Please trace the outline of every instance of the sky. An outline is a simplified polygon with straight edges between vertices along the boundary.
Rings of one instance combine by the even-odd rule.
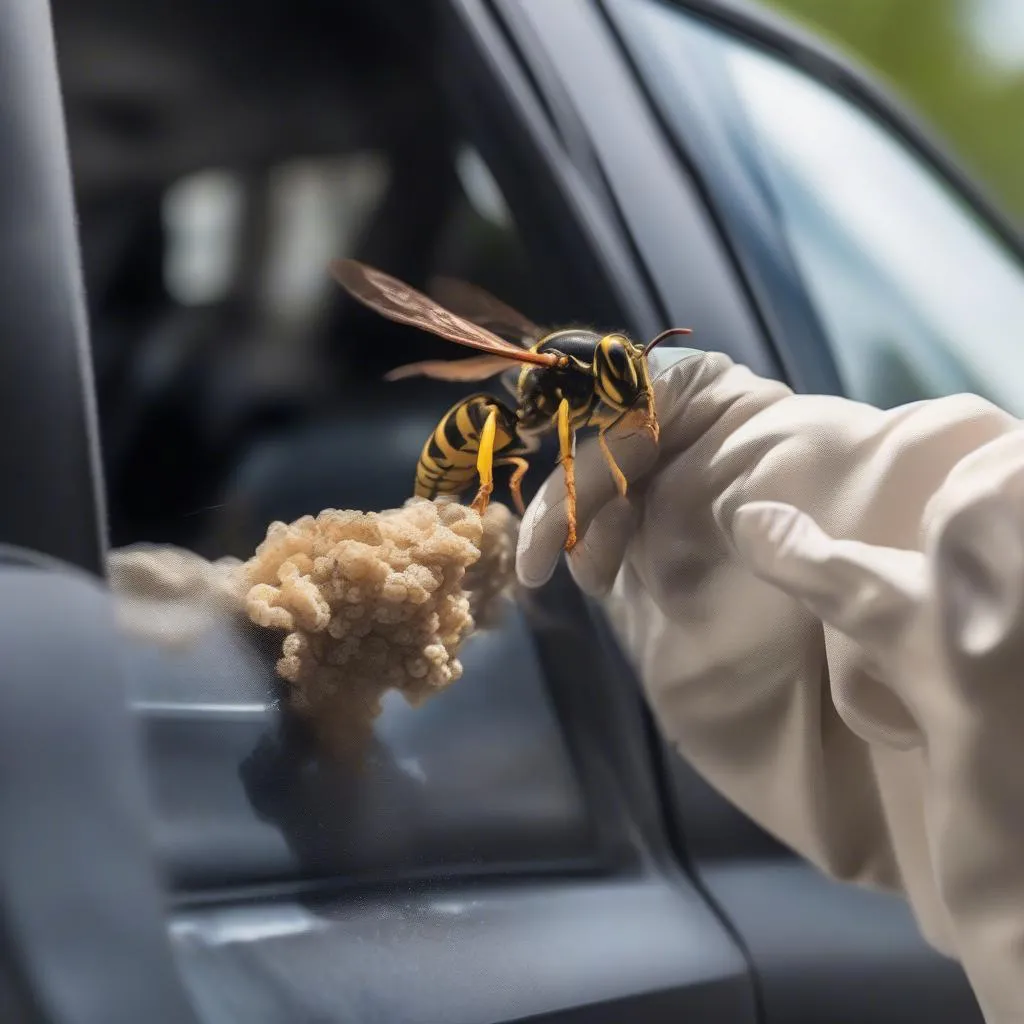
[[[979,48],[997,67],[1011,72],[1024,70],[1024,0],[966,0],[964,7],[968,32],[975,40]]]

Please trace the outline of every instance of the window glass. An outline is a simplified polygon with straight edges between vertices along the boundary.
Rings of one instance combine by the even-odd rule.
[[[201,305],[219,300],[230,291],[237,264],[237,248],[244,211],[244,188],[239,175],[225,170],[207,170],[190,175],[174,183],[166,192],[163,203],[163,219],[167,240],[164,262],[164,275],[167,289],[175,300],[186,305]]]
[[[461,597],[430,588],[433,564],[422,565],[418,624],[396,622],[409,604],[370,615],[354,581],[369,565],[367,550],[346,548],[360,566],[298,559],[299,584],[277,565],[259,576],[311,597],[315,583],[329,583],[331,628],[316,630],[298,671],[279,666],[291,628],[252,629],[214,560],[251,558],[273,523],[290,523],[329,509],[373,512],[401,507],[413,495],[421,452],[452,405],[481,390],[512,403],[501,381],[388,380],[388,372],[406,363],[472,355],[446,339],[377,314],[347,295],[330,269],[335,258],[358,258],[426,293],[460,279],[545,325],[576,315],[549,243],[529,241],[518,220],[529,211],[532,165],[522,164],[508,196],[508,168],[461,131],[463,97],[483,68],[449,75],[448,35],[384,12],[391,4],[342,2],[263,23],[241,35],[175,7],[173,32],[112,5],[89,21],[89,39],[64,26],[62,61],[70,71],[69,128],[97,361],[97,398],[112,557],[110,575],[124,626],[125,679],[147,751],[157,851],[174,888],[189,894],[321,878],[382,882],[501,872],[592,869],[604,856],[617,806],[584,786],[560,716],[575,699],[559,650],[574,615],[585,624],[586,608],[546,593],[531,595],[529,614],[512,602],[460,647],[461,679],[414,707],[396,689],[400,655],[409,676],[443,683],[424,663],[441,656],[431,638],[464,609]],[[523,482],[526,497],[556,465],[550,437]],[[126,76],[96,53],[121,52],[124,41],[145,60]],[[494,505],[511,505],[509,466],[495,473]],[[571,666],[597,687],[599,659]],[[504,133],[487,130],[488,141],[500,152]],[[130,109],[134,126],[107,115]]]
[[[325,294],[333,285],[323,270],[334,257],[352,252],[374,211],[378,209],[389,181],[389,165],[382,155],[372,152],[359,152],[349,155],[330,158],[291,160],[274,169],[270,182],[271,229],[276,236],[267,258],[266,301],[275,316],[287,321],[303,321],[307,314],[321,311]]]
[[[254,176],[240,170],[208,171],[179,180],[163,194],[164,280],[172,299],[171,324],[154,332],[164,372],[148,374],[152,427],[139,435],[130,473],[108,472],[122,536],[134,543],[168,540],[211,557],[249,557],[273,520],[289,521],[333,507],[372,510],[397,507],[410,496],[419,452],[449,403],[481,385],[445,387],[421,379],[398,387],[379,380],[382,370],[425,353],[458,359],[451,344],[372,315],[353,317],[336,303],[339,290],[325,269],[332,258],[382,246],[386,270],[417,248],[427,280],[436,273],[468,280],[534,316],[534,276],[510,210],[489,168],[472,147],[460,144],[430,169],[444,187],[431,192],[425,172],[403,173],[372,151],[283,161]],[[160,587],[124,612],[136,632],[163,643],[130,643],[127,673],[149,756],[160,855],[175,887],[186,890],[295,877],[388,877],[435,871],[477,873],[501,865],[588,863],[596,854],[586,806],[545,687],[547,681],[524,618],[511,607],[495,627],[469,639],[460,652],[464,678],[422,708],[412,708],[395,693],[386,694],[361,776],[319,754],[282,708],[289,692],[273,674],[284,633],[258,639],[205,609],[169,609]],[[288,393],[293,398],[286,416],[257,418],[262,407]],[[235,451],[213,460],[232,415]],[[131,376],[111,400],[140,401]],[[162,384],[179,387],[188,400],[166,402]],[[194,362],[176,383],[173,372],[188,359]],[[133,342],[141,350],[153,341],[141,333]],[[187,560],[171,590],[191,573]]]
[[[636,12],[646,25],[650,53],[662,58],[655,73],[675,77],[683,90],[688,66],[679,56],[698,31],[703,45],[716,51],[742,104],[757,156],[795,258],[827,334],[847,394],[886,407],[922,398],[963,391],[979,392],[1017,414],[1024,414],[1024,271],[1016,259],[932,169],[880,123],[840,95],[808,75],[748,45],[699,24],[669,6],[649,0],[637,0]]]

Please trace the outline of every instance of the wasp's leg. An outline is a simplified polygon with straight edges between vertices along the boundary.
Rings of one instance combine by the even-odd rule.
[[[600,447],[614,479],[620,494],[624,497],[627,493],[628,487],[628,483],[627,479],[618,465],[607,443],[606,435],[608,427],[601,429],[598,434],[598,439]]]
[[[525,515],[525,507],[522,496],[521,489],[522,480],[529,467],[529,463],[525,458],[518,456],[507,456],[496,462],[496,466],[512,465],[516,467],[509,479],[509,487],[516,509],[520,516]]]
[[[560,448],[560,458],[565,476],[567,505],[566,509],[567,527],[567,537],[565,548],[567,552],[572,551],[577,543],[576,528],[576,493],[574,469],[574,434],[570,422],[570,404],[564,397],[559,404],[557,419]]]
[[[486,510],[493,487],[494,448],[496,433],[498,410],[492,407],[488,414],[481,433],[477,457],[477,469],[480,480],[479,489],[471,507],[482,516]]]
[[[645,426],[653,442],[656,444],[660,441],[660,425],[657,416],[655,405],[653,392],[648,396],[646,422]]]

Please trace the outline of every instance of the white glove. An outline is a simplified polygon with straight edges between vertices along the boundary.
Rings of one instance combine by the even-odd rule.
[[[685,356],[655,381],[660,445],[638,435],[608,440],[631,489],[621,498],[594,442],[581,443],[576,462],[579,542],[568,563],[582,589],[603,598],[664,732],[703,776],[752,818],[833,877],[905,893],[928,940],[963,961],[990,1023],[1024,1019],[1024,799],[1024,701],[1016,696],[1024,641],[1024,437],[1016,420],[979,398],[959,395],[884,412],[840,398],[797,396],[716,354]],[[517,568],[524,585],[540,585],[555,569],[566,536],[564,484],[556,471],[533,502],[521,527]]]

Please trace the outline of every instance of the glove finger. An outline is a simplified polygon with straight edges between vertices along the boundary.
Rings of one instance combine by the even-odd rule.
[[[830,624],[857,644],[866,673],[841,674],[830,682],[835,707],[848,726],[867,742],[897,750],[910,750],[923,744],[923,733],[915,711],[915,694],[899,684],[904,673],[888,671],[895,654],[902,653],[904,662],[916,649],[909,634],[925,583],[924,557],[919,553],[830,538],[810,517],[787,505],[759,501],[739,508],[732,523],[738,551],[757,576],[798,600],[823,623]],[[913,672],[914,681],[927,672]]]
[[[732,364],[727,357],[680,348],[660,357],[660,372],[654,383],[655,404],[662,432],[660,449],[673,451],[686,447],[697,439],[704,428],[703,419],[696,419],[689,425],[688,410],[695,395],[710,388]],[[568,533],[565,478],[561,466],[544,483],[528,509],[521,525],[517,553],[517,572],[521,584],[527,587],[540,587],[551,577],[564,548]],[[585,536],[594,518],[618,493],[614,477],[595,438],[578,445],[575,462],[577,497],[576,516],[578,538]],[[607,434],[608,445],[617,464],[631,485],[637,483],[658,461],[659,449],[646,433],[623,424]],[[598,570],[598,577],[603,578],[607,570]]]
[[[617,495],[597,512],[584,535],[568,558],[570,571],[579,588],[592,597],[603,598],[610,592],[620,569],[628,545],[634,534],[640,511],[627,498]]]
[[[647,358],[649,370],[652,380],[656,382],[670,371],[677,364],[689,359],[706,357],[707,353],[701,350],[677,346],[670,347],[660,347],[650,352]],[[656,398],[658,386],[656,383]]]
[[[552,576],[568,537],[567,498],[564,469],[560,466],[544,482],[526,512],[519,531],[516,568],[520,582],[527,587],[540,587]],[[591,439],[578,446],[575,460],[577,537],[584,538],[597,513],[618,495],[616,483],[596,439]],[[618,466],[629,481],[637,481],[655,464],[658,454],[657,447],[646,433],[631,428],[607,437],[608,445]]]
[[[853,541],[833,539],[809,516],[788,505],[770,502],[752,502],[740,507],[732,520],[733,538],[741,558],[756,575],[802,602],[811,612],[869,650],[888,651],[897,640],[910,615],[920,602],[926,584],[924,556],[917,552],[898,550]]]

